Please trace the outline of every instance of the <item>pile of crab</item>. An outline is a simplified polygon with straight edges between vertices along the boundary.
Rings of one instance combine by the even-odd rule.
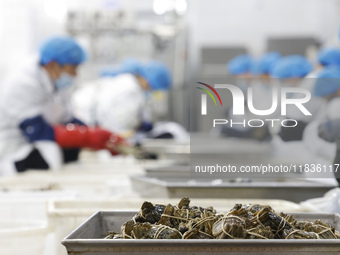
[[[227,213],[217,213],[213,207],[204,208],[196,206],[190,206],[190,199],[184,198],[179,202],[178,206],[155,204],[148,202],[144,202],[139,213],[134,216],[131,220],[123,224],[121,228],[121,233],[109,232],[105,239],[339,239],[339,232],[329,225],[319,220],[313,222],[301,221],[295,220],[291,215],[287,215],[283,213],[277,214],[270,206],[257,204],[245,205],[237,204]]]

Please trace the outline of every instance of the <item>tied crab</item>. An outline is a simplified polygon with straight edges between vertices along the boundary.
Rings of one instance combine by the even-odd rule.
[[[182,239],[182,234],[176,229],[161,225],[149,224],[151,223],[148,222],[144,223],[138,223],[133,226],[132,235],[133,238],[138,239]]]
[[[319,220],[312,222],[295,220],[292,215],[288,215],[283,213],[278,214],[269,205],[251,204],[237,204],[227,213],[217,213],[213,207],[208,207],[190,206],[190,198],[182,198],[177,205],[152,204],[151,202],[144,202],[139,212],[130,220],[123,224],[119,234],[110,230],[107,234],[106,239],[339,239],[339,232],[335,230],[332,226]]]

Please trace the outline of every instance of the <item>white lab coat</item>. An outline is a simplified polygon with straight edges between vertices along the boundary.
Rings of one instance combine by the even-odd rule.
[[[308,150],[316,157],[320,157],[328,161],[333,161],[336,151],[336,147],[335,143],[331,143],[326,141],[319,137],[318,132],[318,128],[321,123],[328,120],[340,118],[339,111],[340,101],[336,98],[327,103],[323,98],[317,97],[313,97],[306,105],[307,109],[313,114],[313,121],[310,122],[305,129],[303,135],[303,142]],[[303,82],[302,87],[308,89],[312,94],[320,70],[314,70],[306,76]]]
[[[144,92],[135,76],[131,74],[122,74],[112,77],[104,77],[90,83],[84,85],[73,94],[71,101],[75,116],[89,125],[99,125],[100,127],[119,134],[127,131],[134,130],[138,127],[142,120],[143,110],[146,104],[145,99]]]
[[[47,122],[52,125],[69,121],[72,117],[70,105],[68,105],[69,91],[55,91],[54,87],[47,73],[38,63],[38,57],[36,56],[31,58],[7,78],[1,86],[0,97],[0,114],[1,118],[0,125],[0,173],[8,173],[13,172],[14,166],[14,162],[25,158],[32,151],[34,147],[37,148],[51,168],[55,170],[59,170],[62,163],[62,158],[61,151],[58,145],[52,141],[41,141],[30,144],[19,128],[19,124],[26,119],[42,115]]]
[[[314,143],[318,142],[322,143],[326,143],[319,138],[317,132],[318,121],[324,113],[324,106],[325,108],[324,100],[321,98],[311,96],[313,97],[306,103],[304,105],[312,115],[305,115],[294,105],[287,105],[287,116],[281,116],[281,119],[294,119],[298,121],[304,121],[307,125],[302,136],[302,141],[297,141],[283,142],[280,138],[275,143],[277,154],[283,157],[294,159],[299,158],[296,162],[301,162],[310,163],[318,157],[323,157],[318,154],[318,146]],[[298,85],[299,88],[303,88],[313,93],[313,90],[315,82],[315,74],[311,73],[301,81]],[[302,94],[298,93],[291,93],[289,96],[292,98],[300,98]],[[290,87],[286,85],[285,87]]]

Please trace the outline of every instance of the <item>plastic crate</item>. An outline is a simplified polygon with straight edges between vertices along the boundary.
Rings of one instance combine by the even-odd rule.
[[[4,255],[42,255],[44,251],[44,247],[45,241],[48,231],[47,225],[43,222],[38,221],[22,220],[3,220],[3,218],[0,222],[0,240],[1,254]]]

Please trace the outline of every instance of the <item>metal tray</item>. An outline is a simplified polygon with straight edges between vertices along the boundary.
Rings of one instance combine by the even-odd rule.
[[[255,154],[268,154],[271,152],[272,146],[269,142],[261,142],[250,140],[241,139],[225,138],[212,138],[210,137],[206,139],[198,138],[193,140],[189,143],[180,143],[173,140],[165,139],[153,139],[145,141],[142,145],[142,148],[149,152],[160,153],[173,153],[186,154],[195,153],[202,154],[206,153],[225,154],[246,154],[250,153]]]
[[[151,177],[190,177],[190,166],[188,165],[173,165],[173,166],[153,167],[145,168],[144,170],[146,174],[146,176]]]
[[[165,139],[156,139],[144,141],[142,148],[148,152],[155,153],[163,158],[171,159],[177,162],[189,163],[192,160],[203,160],[203,162],[212,161],[216,163],[221,161],[225,162],[226,160],[231,164],[235,164],[244,163],[245,160],[252,164],[269,161],[272,150],[272,145],[268,143],[249,140],[228,138],[217,138],[206,136],[199,136],[191,135],[193,138],[190,143],[179,143],[173,140]]]
[[[190,171],[190,165],[169,165],[171,166],[149,167],[144,168],[144,171],[147,177],[158,177],[185,178],[205,178],[199,173],[194,174],[194,170]],[[264,180],[269,180],[274,178],[279,179],[291,177],[289,178],[302,178],[304,177],[302,173],[283,174],[277,173],[269,173],[261,178]],[[223,172],[215,172],[211,178],[215,178],[213,179],[220,178],[225,179],[227,174]],[[228,173],[228,179],[233,180],[240,177],[240,173]],[[259,173],[252,174],[247,172],[247,179],[259,179]]]
[[[240,198],[265,199],[281,199],[296,202],[300,202],[308,199],[322,196],[331,189],[336,187],[336,184],[328,184],[315,181],[309,181],[301,179],[269,178],[247,180],[249,179],[233,179],[192,178],[183,176],[179,177],[159,176],[155,177],[143,176],[131,176],[132,188],[143,197],[158,197],[179,198],[183,197],[202,198],[227,198],[231,199]]]
[[[317,254],[340,254],[340,239],[334,240],[235,240],[227,239],[221,240],[152,240],[148,239],[140,240],[110,240],[102,239],[109,230],[119,232],[121,225],[132,217],[137,212],[111,211],[101,211],[96,213],[64,239],[62,243],[67,249],[69,255],[92,255],[137,254],[141,255],[152,254],[168,254],[191,255],[216,254],[214,255],[229,254],[268,254],[279,253],[283,255],[300,254],[298,255]],[[334,226],[336,230],[340,231],[340,218],[338,214],[324,214],[294,213],[294,217],[299,220],[308,220],[312,221],[318,219]]]

